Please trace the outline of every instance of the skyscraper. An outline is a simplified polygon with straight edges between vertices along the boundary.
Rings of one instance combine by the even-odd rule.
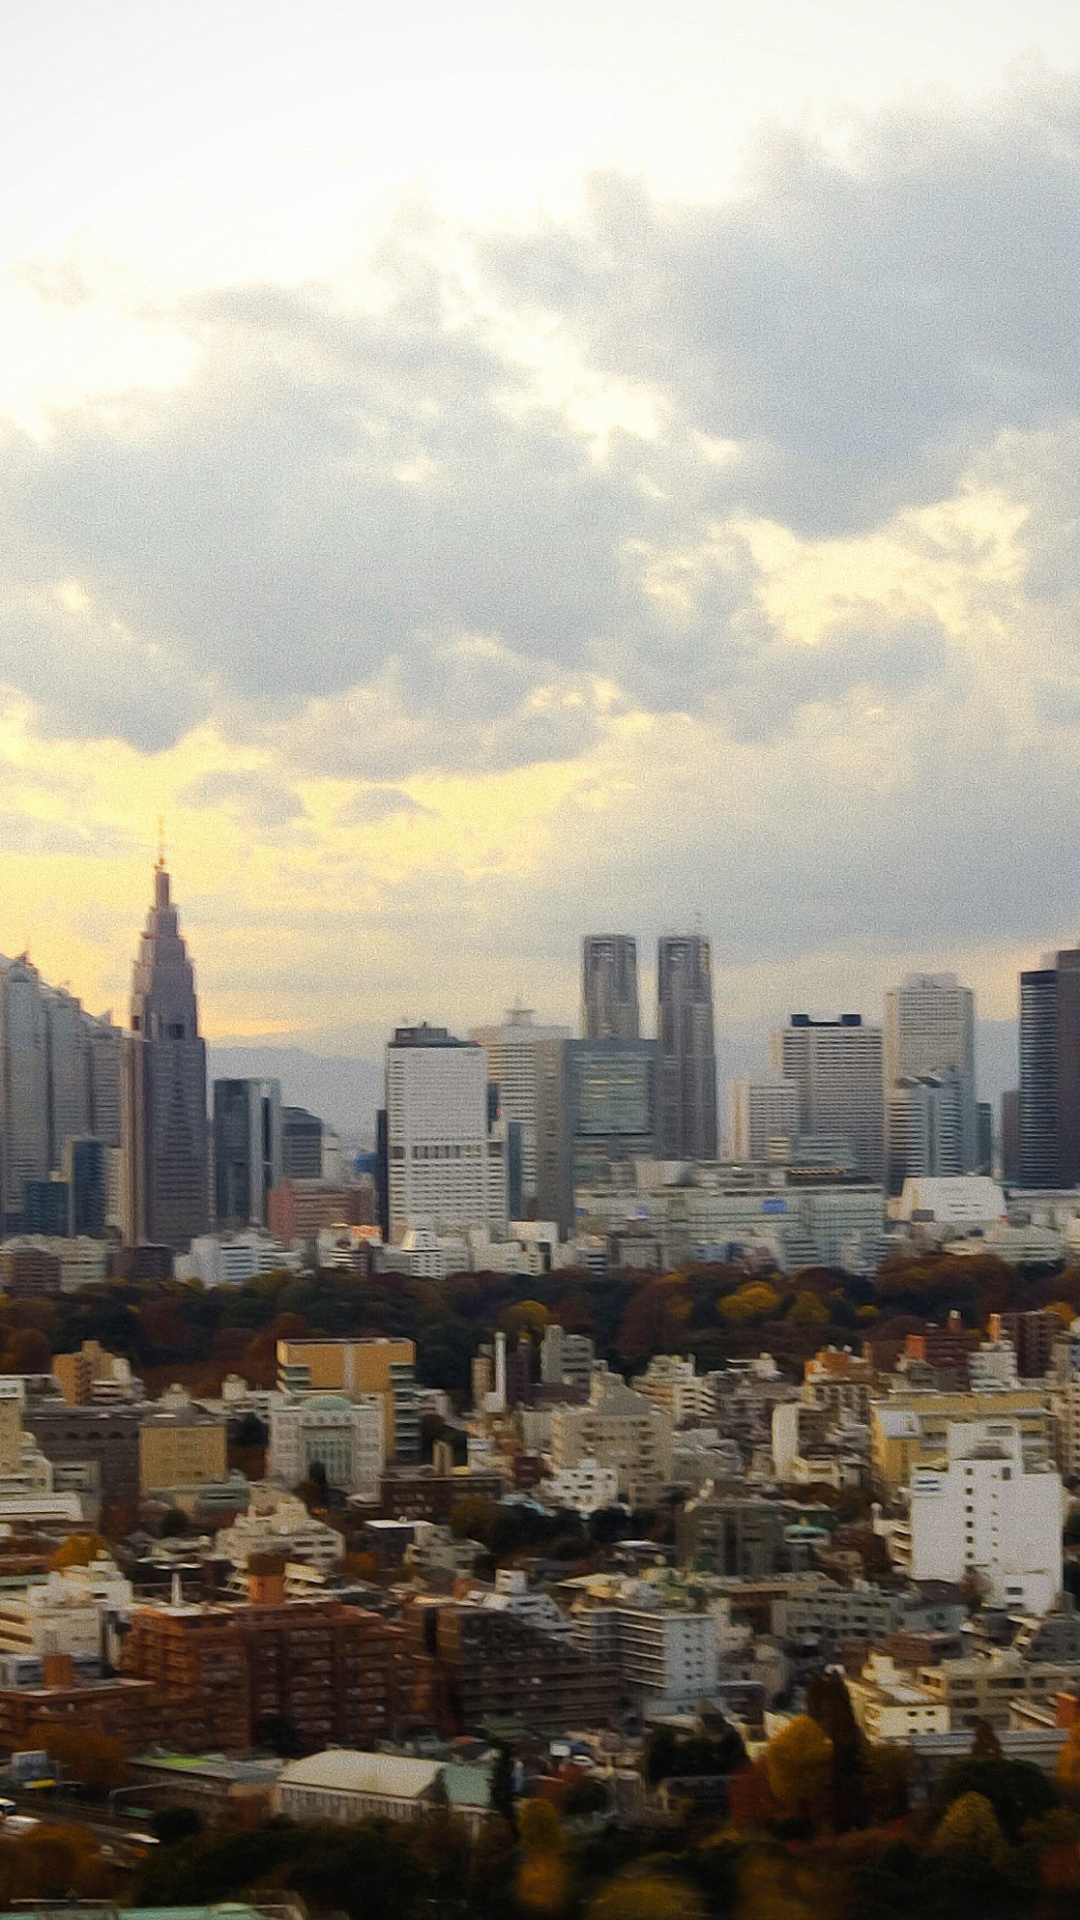
[[[538,1135],[541,1083],[541,1056],[543,1043],[570,1039],[569,1028],[536,1026],[531,1010],[517,1005],[507,1011],[503,1025],[472,1028],[468,1038],[485,1049],[488,1080],[498,1087],[499,1110],[506,1123],[520,1126],[522,1196],[526,1211],[535,1206],[538,1190]]]
[[[836,1020],[816,1020],[804,1012],[791,1015],[789,1025],[773,1034],[773,1065],[785,1078],[794,1082],[799,1089],[799,1133],[837,1136],[850,1142],[858,1172],[874,1181],[883,1181],[885,1170],[882,1028],[865,1024],[860,1014],[843,1014]]]
[[[66,1139],[87,1135],[90,1131],[91,1093],[91,1055],[88,1022],[79,1001],[66,989],[45,986],[43,990],[46,1016],[48,1074],[49,1162],[51,1171],[61,1167]]]
[[[270,1190],[282,1181],[283,1151],[281,1088],[278,1079],[223,1079],[213,1082],[213,1133],[215,1216],[218,1228],[229,1229],[267,1225],[267,1201]]]
[[[885,996],[884,1071],[887,1094],[909,1080],[941,1075],[947,1069],[957,1076],[949,1100],[959,1099],[959,1127],[940,1131],[935,1165],[906,1165],[901,1140],[889,1138],[890,1185],[897,1192],[905,1175],[955,1175],[968,1173],[977,1160],[974,1037],[974,994],[950,973],[912,974]],[[905,1102],[888,1101],[887,1116],[896,1116],[900,1130],[904,1131]]]
[[[583,939],[582,962],[582,1037],[591,1040],[640,1038],[640,1024],[637,974],[636,941],[632,935],[616,934],[587,936]]]
[[[162,858],[154,869],[154,898],[133,970],[130,1033],[125,1036],[123,1071],[123,1126],[125,1238],[129,1244],[159,1244],[185,1251],[193,1237],[206,1231],[208,1220],[208,1141],[205,1046],[199,1034],[193,971],[170,899],[170,881]]]
[[[389,1234],[399,1244],[414,1221],[425,1220],[443,1235],[482,1226],[493,1232],[505,1231],[508,1215],[507,1127],[503,1121],[490,1125],[486,1055],[479,1045],[452,1037],[446,1029],[424,1025],[398,1028],[386,1050],[386,1111]]]
[[[1023,1187],[1072,1186],[1080,1182],[1080,949],[1069,949],[1046,957],[1043,968],[1020,973],[1020,1069],[1019,1136],[1020,1181]]]
[[[657,1034],[660,1050],[659,1139],[662,1157],[710,1161],[717,1159],[717,1093],[710,949],[706,936],[697,934],[661,937],[658,949],[658,1009]]]
[[[3,1208],[6,1226],[18,1225],[22,1205],[24,1180],[45,1180],[50,1170],[48,1108],[48,1040],[46,1007],[42,981],[25,954],[14,960],[0,960],[0,1072],[2,1076],[0,1120],[3,1167]]]

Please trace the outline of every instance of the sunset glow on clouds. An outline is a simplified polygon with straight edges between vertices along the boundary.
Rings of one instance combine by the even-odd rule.
[[[595,22],[562,53],[529,8],[519,29],[470,0],[457,110],[491,108],[485,144],[462,154],[429,69],[446,37],[419,57],[430,114],[418,115],[400,34],[382,50],[414,147],[364,67],[353,133],[331,27],[344,13],[238,3],[177,22],[176,71],[136,10],[110,4],[97,144],[77,78],[79,9],[53,6],[61,66],[32,126],[22,89],[22,190],[9,183],[0,344],[0,950],[22,950],[97,1007],[121,1007],[161,816],[212,1038],[291,1038],[319,1052],[372,1050],[399,1016],[488,1019],[520,992],[547,1017],[574,1017],[579,934],[609,924],[652,935],[700,919],[714,940],[719,1029],[765,1026],[792,1005],[873,1007],[896,972],[931,962],[962,970],[990,1018],[1013,1012],[1016,968],[1080,928],[1080,334],[1080,88],[1065,10],[1024,16],[1055,70],[1030,64],[991,84],[1016,53],[1011,8],[983,22],[998,63],[961,96],[959,48],[940,46],[942,96],[920,105],[917,47],[878,6],[878,52],[896,41],[896,97],[839,50],[846,10],[834,8],[799,126],[794,71],[784,65],[771,102],[749,12],[674,6],[668,80],[646,137],[635,117],[651,27],[631,6],[613,75],[602,85]],[[746,81],[738,163],[727,132],[713,172],[690,28],[719,74],[728,36]],[[495,178],[532,47],[554,112],[526,114],[506,179]],[[37,40],[7,52],[24,71],[46,72]],[[127,32],[132,66],[122,100],[116,63]],[[379,13],[355,17],[377,51]],[[240,84],[248,47],[262,91]]]

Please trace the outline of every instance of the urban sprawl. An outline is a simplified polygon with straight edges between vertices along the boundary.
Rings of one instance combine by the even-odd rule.
[[[204,1913],[347,1914],[350,1920],[769,1920],[769,1916],[1075,1915],[1080,1891],[1080,950],[1021,974],[1018,1086],[995,1115],[976,1095],[973,993],[949,973],[910,974],[887,995],[882,1021],[792,1013],[758,1074],[737,1082],[721,1144],[709,942],[701,932],[659,941],[656,1038],[642,1038],[634,937],[584,938],[580,1036],[518,1007],[462,1038],[427,1022],[398,1027],[386,1047],[385,1103],[361,1152],[264,1078],[208,1081],[192,967],[160,860],[124,1029],[44,981],[25,955],[0,967],[0,1905]]]

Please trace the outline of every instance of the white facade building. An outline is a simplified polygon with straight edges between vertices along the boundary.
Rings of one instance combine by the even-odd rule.
[[[302,1500],[289,1493],[270,1487],[253,1490],[248,1511],[238,1514],[232,1526],[218,1532],[214,1546],[237,1567],[246,1567],[251,1555],[269,1552],[282,1552],[288,1561],[304,1563],[329,1573],[344,1558],[345,1544],[341,1533],[312,1516]]]
[[[588,1406],[558,1405],[551,1410],[551,1457],[555,1469],[575,1468],[585,1459],[616,1470],[619,1496],[633,1504],[647,1504],[672,1474],[672,1423],[670,1417],[616,1377],[598,1370],[594,1375]]]
[[[538,1490],[541,1498],[554,1507],[573,1511],[584,1517],[618,1502],[618,1473],[614,1467],[602,1466],[594,1459],[585,1458],[574,1467],[562,1468],[541,1482]]]
[[[781,1152],[780,1158],[790,1158],[790,1149],[799,1133],[799,1094],[795,1082],[781,1078],[763,1079],[743,1078],[733,1083],[730,1100],[731,1150],[733,1159],[755,1163],[764,1163],[776,1158],[776,1146],[786,1147],[788,1152]]]
[[[937,1580],[959,1585],[967,1574],[985,1580],[990,1605],[1042,1615],[1054,1606],[1062,1588],[1062,1485],[1059,1473],[1048,1463],[1026,1463],[1018,1423],[1007,1418],[949,1424],[947,1438],[947,1463],[943,1469],[916,1467],[910,1484],[908,1522],[893,1535],[898,1562],[914,1581]]]
[[[270,1408],[270,1437],[267,1465],[268,1477],[291,1488],[307,1478],[316,1462],[323,1465],[329,1485],[370,1498],[377,1497],[379,1479],[385,1465],[383,1397],[378,1394],[365,1394],[353,1398],[340,1394],[307,1393],[277,1403]]]
[[[714,1390],[707,1376],[697,1375],[693,1359],[660,1353],[652,1357],[644,1374],[636,1376],[631,1383],[632,1388],[668,1414],[676,1427],[687,1425],[701,1426],[707,1424],[715,1415],[716,1410]]]
[[[51,1572],[45,1583],[0,1594],[0,1653],[42,1657],[53,1652],[80,1658],[101,1658],[106,1642],[107,1623],[128,1619],[133,1603],[133,1588],[108,1556],[89,1565]]]
[[[958,1077],[958,1134],[949,1156],[943,1151],[936,1165],[912,1166],[906,1171],[963,1175],[977,1164],[974,1032],[974,994],[951,973],[908,974],[900,986],[885,994],[884,1065],[886,1087],[893,1087],[906,1077],[935,1076],[943,1069],[953,1069]],[[899,1161],[899,1141],[895,1155],[890,1140],[890,1158]]]
[[[532,1011],[517,1004],[507,1011],[502,1025],[472,1028],[468,1038],[485,1050],[488,1080],[499,1087],[499,1106],[503,1120],[521,1127],[521,1182],[523,1202],[535,1201],[538,1188],[538,1152],[537,1147],[541,1084],[540,1058],[543,1043],[570,1039],[571,1028],[556,1026],[536,1026]]]
[[[881,1028],[864,1022],[860,1015],[846,1013],[837,1020],[816,1020],[805,1014],[794,1014],[788,1026],[772,1034],[773,1068],[798,1088],[799,1135],[836,1135],[850,1143],[859,1173],[873,1181],[882,1182],[885,1170],[883,1044]]]
[[[422,1026],[397,1029],[386,1051],[386,1098],[390,1239],[400,1245],[412,1224],[426,1220],[437,1235],[462,1234],[472,1227],[485,1227],[495,1235],[505,1234],[509,1211],[506,1123],[489,1121],[487,1057],[482,1047],[452,1038],[445,1029]]]
[[[283,1243],[271,1235],[257,1229],[233,1234],[198,1236],[192,1240],[189,1254],[176,1259],[175,1266],[178,1277],[196,1277],[207,1287],[229,1284],[242,1284],[261,1274],[284,1270],[299,1271],[302,1264],[301,1255],[286,1249]]]

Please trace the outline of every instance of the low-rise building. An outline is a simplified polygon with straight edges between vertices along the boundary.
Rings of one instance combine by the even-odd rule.
[[[867,1661],[859,1679],[848,1679],[848,1689],[855,1720],[872,1743],[909,1743],[914,1734],[948,1733],[950,1729],[950,1712],[947,1704],[901,1670],[893,1659],[882,1653],[874,1653]]]
[[[184,1388],[174,1385],[142,1414],[139,1429],[139,1488],[143,1496],[227,1480],[227,1439],[225,1419],[192,1400]]]
[[[918,1671],[918,1683],[949,1710],[951,1732],[958,1733],[984,1720],[997,1730],[1010,1726],[1010,1704],[1014,1699],[1049,1703],[1076,1678],[1076,1668],[1025,1661],[1010,1650],[999,1650],[989,1654],[946,1659]]]
[[[439,1811],[461,1817],[472,1832],[477,1830],[488,1814],[490,1779],[487,1769],[385,1752],[362,1753],[331,1749],[287,1764],[282,1769],[275,1792],[275,1810],[283,1817],[303,1821],[351,1822],[380,1819],[413,1822]]]
[[[311,1515],[301,1499],[276,1487],[252,1487],[249,1508],[237,1516],[232,1525],[218,1532],[215,1543],[217,1552],[225,1556],[235,1567],[246,1568],[252,1556],[279,1553],[289,1562],[301,1562],[329,1573],[344,1558],[345,1544],[340,1532]]]
[[[374,1501],[378,1496],[379,1482],[384,1466],[384,1405],[379,1394],[363,1394],[351,1397],[338,1393],[308,1393],[289,1398],[282,1397],[271,1407],[267,1476],[291,1488],[310,1478],[313,1468],[322,1467],[329,1485]]]
[[[588,1406],[556,1405],[551,1414],[551,1459],[556,1470],[577,1467],[585,1458],[616,1470],[619,1495],[634,1505],[649,1505],[670,1478],[672,1466],[672,1419],[641,1395],[626,1387],[617,1377],[599,1369],[594,1373]]]

